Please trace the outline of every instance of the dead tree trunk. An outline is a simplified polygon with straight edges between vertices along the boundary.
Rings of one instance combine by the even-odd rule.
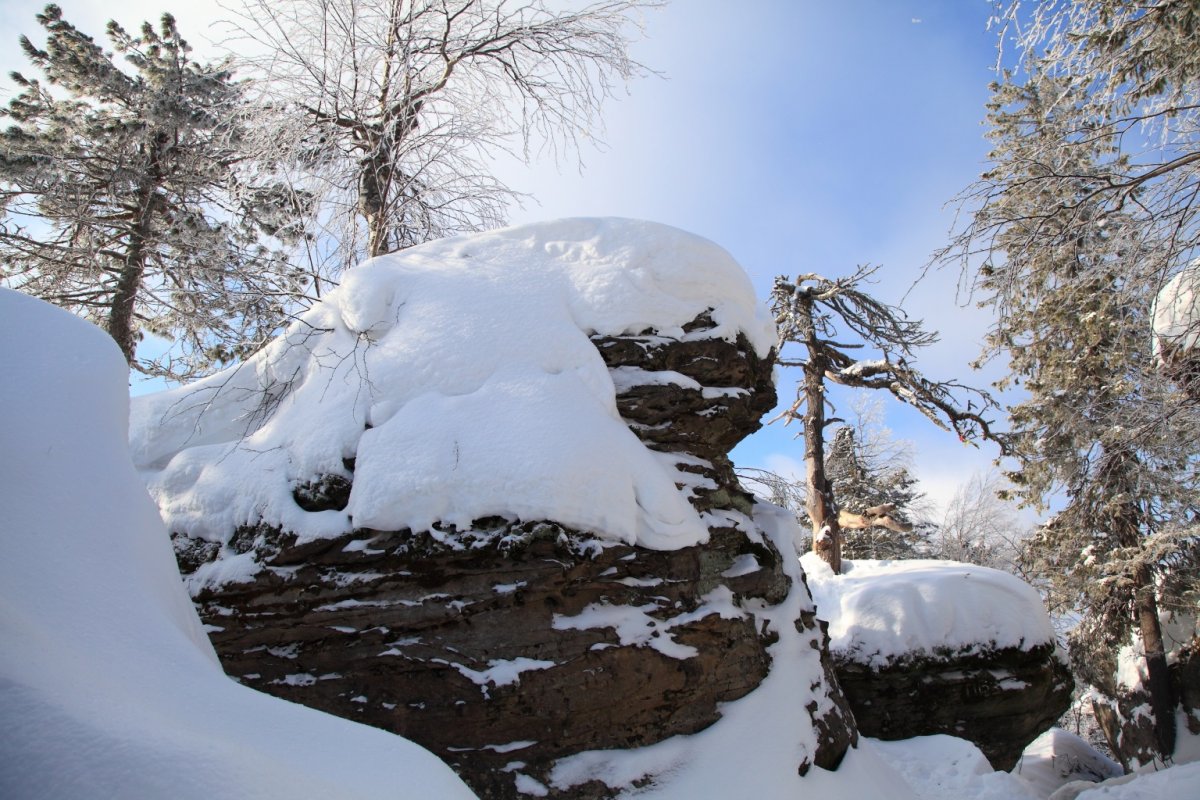
[[[814,274],[802,274],[794,281],[778,276],[772,294],[772,306],[780,336],[780,353],[789,342],[805,347],[803,359],[778,358],[779,365],[800,367],[804,374],[794,403],[779,418],[803,420],[808,495],[806,503],[813,530],[813,549],[839,574],[844,539],[832,486],[825,472],[824,429],[832,420],[825,419],[827,382],[855,388],[884,390],[917,409],[938,426],[956,432],[963,441],[979,437],[1001,442],[982,413],[998,407],[989,394],[951,381],[935,382],[928,380],[905,361],[915,349],[937,342],[937,335],[923,329],[921,322],[909,319],[901,309],[880,302],[855,288],[874,273],[874,267],[861,267],[851,276],[833,281]],[[844,351],[869,346],[881,351],[878,358],[854,359]],[[979,411],[971,401],[963,411],[953,397],[955,390],[975,397]],[[838,334],[839,324],[853,341],[844,341]]]
[[[824,374],[827,367],[821,354],[813,317],[813,298],[807,295],[798,295],[797,300],[797,320],[802,342],[807,346],[808,358],[803,368],[804,377],[805,413],[803,418],[807,485],[807,510],[812,524],[813,550],[830,565],[835,575],[841,572],[842,534],[835,501],[825,468],[824,438],[825,418]]]

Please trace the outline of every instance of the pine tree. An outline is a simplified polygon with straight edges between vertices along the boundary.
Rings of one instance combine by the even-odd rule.
[[[902,463],[889,463],[864,448],[857,426],[842,426],[836,430],[826,458],[825,470],[838,504],[840,528],[854,531],[845,535],[842,557],[854,559],[889,559],[917,557],[919,545],[930,532],[917,507],[923,495],[917,488],[917,480]]]
[[[1014,495],[1036,507],[1065,495],[1067,506],[1035,534],[1023,560],[1052,588],[1052,603],[1076,609],[1084,618],[1069,640],[1076,674],[1097,686],[1113,688],[1117,651],[1135,635],[1142,649],[1159,756],[1168,759],[1174,749],[1176,697],[1171,683],[1160,619],[1161,603],[1188,602],[1170,590],[1180,569],[1194,576],[1194,530],[1200,426],[1195,403],[1155,357],[1152,334],[1154,302],[1165,281],[1195,258],[1200,240],[1195,164],[1200,163],[1200,62],[1194,42],[1200,27],[1200,6],[1192,0],[1165,0],[1143,4],[1111,0],[1052,1],[1023,12],[1017,2],[1003,4],[1000,18],[1020,25],[1015,40],[1020,61],[994,85],[988,118],[994,143],[989,170],[964,196],[974,208],[969,224],[946,253],[972,265],[983,254],[976,285],[999,318],[989,340],[989,354],[1008,357],[1010,375],[1000,388],[1021,387],[1029,397],[1011,408]]]
[[[242,170],[244,129],[242,90],[225,64],[195,64],[170,15],[164,15],[157,30],[147,22],[134,37],[113,21],[106,34],[124,65],[64,19],[60,8],[51,4],[36,18],[47,34],[44,50],[22,36],[21,48],[46,81],[11,75],[21,91],[0,114],[12,123],[0,136],[0,257],[5,285],[46,299],[96,321],[111,334],[133,369],[180,379],[201,373],[250,352],[277,332],[292,297],[303,290],[298,276],[274,248],[302,233],[294,221],[297,197]],[[135,348],[145,332],[175,341],[179,346],[159,360],[138,360]]]

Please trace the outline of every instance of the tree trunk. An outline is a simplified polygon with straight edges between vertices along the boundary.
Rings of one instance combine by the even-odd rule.
[[[388,253],[388,221],[386,211],[386,196],[388,180],[387,169],[383,162],[383,156],[378,151],[362,160],[360,168],[358,196],[359,212],[367,225],[367,257],[374,257]]]
[[[1174,753],[1176,741],[1175,710],[1176,704],[1170,681],[1166,653],[1158,611],[1153,578],[1148,568],[1142,563],[1135,571],[1134,578],[1137,588],[1134,600],[1134,611],[1145,654],[1147,674],[1147,689],[1150,695],[1151,707],[1154,716],[1156,738],[1164,761]]]
[[[1150,703],[1155,722],[1155,733],[1160,753],[1164,760],[1173,754],[1176,740],[1175,719],[1176,702],[1170,681],[1164,643],[1156,600],[1154,578],[1146,563],[1139,563],[1133,572],[1134,588],[1133,605],[1134,621],[1142,641],[1147,674],[1146,689],[1150,696]],[[1126,549],[1141,546],[1141,528],[1142,512],[1136,503],[1124,502],[1116,517],[1118,543]],[[1121,452],[1105,465],[1108,470],[1129,472],[1139,465],[1138,459],[1133,455]]]
[[[138,188],[136,199],[136,219],[128,234],[124,262],[110,304],[106,330],[118,345],[131,368],[134,366],[137,341],[135,326],[135,311],[137,298],[145,275],[147,253],[157,189],[161,185],[163,174],[162,155],[168,141],[166,134],[159,132],[150,143],[146,172]]]
[[[388,99],[385,94],[381,99],[381,111],[387,120],[369,138],[369,154],[360,161],[358,208],[366,223],[368,236],[367,249],[368,258],[383,255],[396,249],[389,239],[389,231],[399,220],[393,219],[395,206],[389,199],[397,173],[396,152],[417,127],[417,119],[424,101],[403,100],[392,110],[387,109]]]
[[[825,365],[820,353],[813,317],[813,299],[806,295],[798,295],[798,320],[803,341],[807,347],[808,357],[804,367],[805,414],[803,418],[807,485],[807,510],[811,520],[813,536],[813,551],[830,564],[835,575],[841,572],[842,533],[830,484],[825,472],[824,434],[825,422],[824,377]]]
[[[130,236],[131,242],[111,302],[106,330],[118,345],[131,368],[135,364],[136,337],[134,327],[134,311],[137,297],[145,270],[144,236],[138,236],[139,225]]]

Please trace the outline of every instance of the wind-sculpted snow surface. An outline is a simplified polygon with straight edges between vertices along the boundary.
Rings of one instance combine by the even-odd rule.
[[[438,241],[364,263],[348,272],[342,285],[290,327],[288,333],[245,363],[193,385],[135,401],[131,434],[134,455],[172,531],[212,541],[227,541],[238,526],[264,524],[296,533],[301,542],[340,535],[355,528],[424,531],[439,523],[464,528],[480,517],[551,519],[619,542],[667,550],[698,544],[709,532],[677,488],[678,473],[647,450],[617,414],[613,379],[590,337],[655,331],[659,338],[746,338],[761,357],[769,353],[775,334],[744,272],[725,251],[704,239],[654,223],[578,218]],[[320,478],[351,479],[354,485],[342,508],[303,509],[294,498],[295,486]],[[707,312],[714,326],[693,335],[683,327]]]
[[[450,770],[429,753],[399,737],[273,698],[234,683],[224,675],[179,579],[166,532],[127,455],[127,367],[116,345],[99,329],[41,301],[0,289],[0,487],[0,690],[0,796],[7,798],[178,798],[182,800],[341,798],[411,798],[447,800],[474,797]]]

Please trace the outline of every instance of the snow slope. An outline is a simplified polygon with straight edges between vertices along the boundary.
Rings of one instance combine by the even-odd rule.
[[[829,622],[830,650],[854,655],[855,660],[879,668],[907,655],[933,655],[940,652],[967,654],[986,647],[1031,649],[1055,641],[1054,631],[1036,590],[1014,576],[994,569],[955,562],[930,560],[877,561],[863,560],[843,561],[843,574],[836,576],[819,556],[808,552],[801,559],[819,616]]]
[[[1191,762],[1155,772],[1137,773],[1122,777],[1108,780],[1098,785],[1068,784],[1051,796],[1055,800],[1138,800],[1200,800],[1200,762]]]
[[[0,798],[169,798],[204,800],[271,798],[412,798],[416,800],[471,798],[473,794],[434,755],[398,737],[267,696],[235,684],[223,674],[180,580],[166,532],[130,461],[127,448],[127,369],[115,344],[99,329],[43,302],[0,288],[0,493],[0,753]]]
[[[361,264],[348,272],[343,283],[278,339],[242,365],[188,386],[135,400],[130,430],[133,454],[171,530],[223,543],[237,526],[261,521],[298,534],[302,542],[359,528],[428,530],[436,523],[465,526],[478,517],[550,519],[614,540],[673,550],[707,540],[707,528],[676,486],[678,472],[645,448],[617,414],[613,379],[588,335],[638,334],[650,328],[671,339],[746,337],[761,355],[774,344],[774,328],[741,267],[725,251],[709,241],[660,224],[618,219],[569,219],[435,241]],[[293,486],[326,474],[350,478],[348,459],[353,459],[353,490],[345,510],[303,511],[292,499]],[[710,309],[716,329],[686,333],[682,327]]]

